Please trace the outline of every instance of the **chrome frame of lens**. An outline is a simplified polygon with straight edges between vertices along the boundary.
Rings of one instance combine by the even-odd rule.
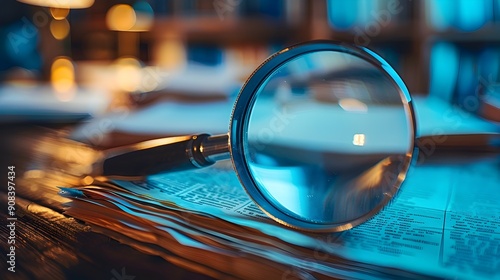
[[[277,222],[290,227],[306,231],[321,232],[336,232],[349,229],[366,221],[379,212],[393,197],[397,192],[405,177],[413,157],[417,151],[414,143],[416,128],[416,122],[410,93],[402,80],[396,72],[387,62],[374,52],[366,48],[340,42],[320,40],[299,44],[282,50],[271,56],[258,67],[247,80],[240,91],[233,108],[229,129],[229,146],[232,162],[240,181],[247,193],[261,210]],[[398,88],[408,120],[412,123],[411,148],[406,155],[408,160],[398,176],[391,193],[386,193],[383,203],[365,215],[354,220],[340,224],[326,224],[306,221],[285,213],[268,200],[264,194],[260,191],[253,178],[246,161],[244,148],[247,134],[249,116],[256,98],[256,94],[263,83],[278,67],[291,60],[308,52],[331,51],[347,53],[358,57],[380,68]]]

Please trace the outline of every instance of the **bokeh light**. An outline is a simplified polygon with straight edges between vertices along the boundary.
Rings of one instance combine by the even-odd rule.
[[[55,92],[57,98],[62,101],[69,101],[74,97],[76,84],[75,83],[75,79],[74,66],[72,61],[67,57],[57,57],[54,61],[51,67],[51,82]]]
[[[52,20],[50,24],[50,29],[51,33],[55,39],[60,40],[62,40],[68,36],[70,29],[70,24],[65,18],[61,20]]]
[[[186,61],[187,51],[183,43],[180,39],[176,38],[169,38],[165,39],[157,44],[154,49],[154,56],[159,66],[169,69],[174,69],[179,67],[183,67]]]
[[[110,30],[121,31],[135,31],[133,32],[148,31],[153,24],[154,17],[154,13],[152,8],[150,4],[144,1],[138,1],[132,6],[125,4],[119,4],[112,7],[108,10],[106,17],[106,21],[107,25]]]
[[[128,31],[132,29],[136,23],[136,14],[134,10],[130,5],[124,4],[119,4],[110,8],[107,13],[106,18],[106,22],[109,29],[119,31]]]
[[[50,7],[50,12],[52,16],[55,20],[61,20],[66,18],[69,13],[69,9],[67,8],[56,8],[52,7],[51,9]]]
[[[116,71],[116,83],[119,89],[128,92],[134,92],[138,90],[141,83],[141,72],[142,66],[140,62],[136,58],[132,57],[123,57],[118,59],[115,63]]]
[[[20,2],[32,5],[40,6],[45,7],[61,8],[68,9],[78,9],[87,8],[93,5],[94,1],[95,0],[17,0]]]

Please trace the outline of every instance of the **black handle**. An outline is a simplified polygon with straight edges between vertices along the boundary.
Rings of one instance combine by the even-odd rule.
[[[202,154],[200,150],[202,143],[209,137],[208,133],[198,135],[163,138],[147,141],[124,147],[117,148],[106,151],[102,161],[94,165],[95,175],[100,175],[110,177],[116,176],[121,177],[141,177],[166,171],[175,171],[207,166],[215,163],[206,159]]]

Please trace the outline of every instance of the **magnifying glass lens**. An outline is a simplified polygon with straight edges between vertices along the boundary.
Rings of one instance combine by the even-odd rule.
[[[313,231],[339,231],[348,229],[367,220],[385,206],[395,194],[405,177],[413,154],[415,125],[410,95],[403,82],[393,69],[379,56],[367,49],[328,41],[315,41],[282,50],[264,62],[245,83],[235,103],[228,134],[212,136],[205,134],[158,139],[108,151],[96,165],[95,173],[107,176],[143,176],[153,173],[207,166],[230,156],[242,186],[261,209],[276,221],[295,228]]]
[[[242,164],[235,163],[240,179],[249,193],[266,213],[282,223],[295,227],[313,230],[344,230],[364,221],[380,210],[394,195],[404,178],[413,152],[414,126],[410,101],[406,90],[393,70],[378,57],[361,49],[338,47],[294,50],[286,57],[282,54],[273,65],[272,58],[267,64],[267,69],[259,69],[249,81],[241,94],[249,94],[247,107],[241,125],[246,132],[241,138],[241,155],[233,156],[233,161],[244,160]],[[260,83],[251,82],[261,71],[268,71]],[[238,110],[239,99],[234,109]]]

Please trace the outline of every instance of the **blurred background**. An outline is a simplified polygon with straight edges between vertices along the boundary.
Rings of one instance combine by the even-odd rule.
[[[89,114],[98,115],[120,105],[133,106],[149,103],[167,96],[174,99],[205,100],[224,100],[236,95],[243,82],[266,57],[288,45],[314,39],[330,39],[354,43],[373,49],[389,62],[400,74],[412,93],[438,96],[462,109],[500,122],[499,110],[485,113],[479,101],[498,107],[500,60],[500,0],[329,0],[317,1],[295,0],[255,1],[237,0],[119,0],[105,1],[83,0],[9,0],[3,2],[0,17],[0,117],[4,121],[76,120]]]

